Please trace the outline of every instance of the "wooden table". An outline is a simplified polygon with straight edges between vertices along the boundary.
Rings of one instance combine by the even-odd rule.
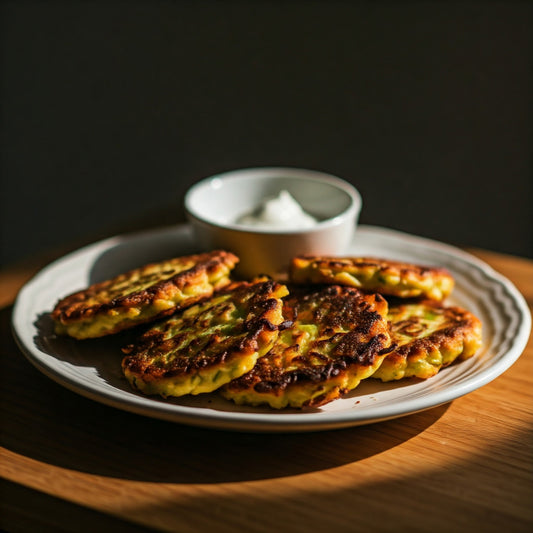
[[[480,389],[449,404],[417,414],[379,424],[327,432],[296,434],[245,434],[188,427],[123,412],[86,399],[59,386],[35,370],[16,347],[9,329],[13,298],[24,282],[45,264],[42,260],[0,271],[1,396],[2,400],[0,467],[2,482],[0,527],[9,531],[134,531],[153,530],[185,532],[350,532],[354,531],[509,532],[530,531],[533,525],[533,344],[531,340],[522,356],[506,373]],[[469,250],[513,281],[533,307],[533,261],[479,250]]]

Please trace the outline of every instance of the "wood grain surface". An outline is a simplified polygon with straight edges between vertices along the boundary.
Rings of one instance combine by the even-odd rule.
[[[0,488],[1,504],[0,527],[7,531],[81,531],[264,532],[380,531],[439,532],[516,532],[533,530],[533,347],[531,338],[522,356],[507,372],[489,384],[446,405],[395,420],[355,428],[303,434],[264,434],[238,433],[189,427],[126,413],[89,400],[59,386],[35,370],[16,347],[10,329],[12,303],[20,287],[43,265],[43,261],[33,261],[0,271],[1,409]],[[533,308],[533,261],[480,250],[469,250],[514,282]]]

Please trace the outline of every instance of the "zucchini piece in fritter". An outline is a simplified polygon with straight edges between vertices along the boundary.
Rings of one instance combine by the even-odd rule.
[[[469,359],[482,346],[482,328],[480,320],[470,312],[458,307],[447,307],[433,301],[419,302],[390,304],[388,317],[390,322],[392,341],[398,346],[386,358],[372,377],[387,381],[398,380],[405,377],[429,378],[438,373],[440,369],[449,365],[455,361]]]
[[[158,394],[164,397],[210,392],[249,371],[260,357],[266,353],[277,339],[283,319],[281,298],[288,292],[286,287],[273,281],[235,282],[208,298],[154,325],[135,343],[124,348],[125,356],[122,363],[123,372],[133,388],[149,395]]]
[[[355,287],[363,290],[405,298],[410,297],[423,297],[438,301],[443,300],[452,290],[454,286],[454,280],[452,276],[446,269],[438,267],[417,265],[384,259],[361,257],[337,257],[299,256],[292,259],[290,267],[290,280],[295,283],[323,283],[336,284]]]
[[[317,407],[335,399],[356,387],[360,381],[372,375],[389,351],[390,339],[386,317],[388,308],[386,300],[379,294],[365,294],[351,287],[330,286],[321,288],[312,288],[293,291],[284,300],[283,313],[290,323],[281,333],[277,341],[265,357],[261,358],[250,372],[221,388],[222,395],[238,404],[260,405],[267,404],[274,408],[295,407]]]
[[[156,263],[152,263],[91,286],[68,296],[59,301],[52,312],[56,333],[69,335],[78,339],[99,337],[115,333],[129,328],[173,313],[176,309],[186,307],[207,296],[212,295],[213,291],[229,283],[229,274],[239,260],[234,254],[223,251],[179,257]]]

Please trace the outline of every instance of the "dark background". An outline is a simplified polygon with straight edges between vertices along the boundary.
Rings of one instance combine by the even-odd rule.
[[[365,199],[360,222],[394,228],[453,243],[533,257],[532,138],[533,50],[531,2],[516,2],[162,1],[126,2],[3,2],[2,9],[1,263],[6,264],[56,247],[75,246],[120,231],[183,221],[182,198],[190,184],[213,173],[248,166],[283,165],[317,169],[337,174],[357,186]]]

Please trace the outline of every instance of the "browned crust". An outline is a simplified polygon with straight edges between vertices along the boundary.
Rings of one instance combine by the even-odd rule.
[[[166,322],[146,332],[138,341],[123,348],[125,355],[122,364],[123,369],[142,377],[143,381],[148,382],[166,378],[194,374],[199,370],[229,362],[234,359],[250,355],[258,351],[260,347],[271,342],[278,333],[281,321],[281,301],[279,296],[284,286],[270,280],[261,283],[245,282],[234,282],[217,292],[217,296],[232,293],[234,298],[239,301],[252,294],[247,303],[247,320],[242,322],[242,330],[237,333],[242,336],[236,343],[233,339],[228,343],[223,342],[228,338],[218,334],[213,335],[208,344],[201,347],[194,341],[189,344],[185,350],[177,351],[177,355],[164,366],[152,365],[152,358],[175,352],[185,335],[172,335],[166,338],[172,327],[173,319],[167,319]]]
[[[117,276],[113,279],[94,284],[86,289],[74,293],[60,300],[52,311],[52,318],[56,321],[65,324],[87,319],[113,309],[125,309],[149,305],[160,299],[168,299],[178,290],[184,291],[188,286],[194,285],[204,273],[210,274],[216,272],[223,264],[233,268],[238,261],[237,257],[229,252],[218,250],[209,253],[192,255],[180,258],[175,258],[165,262],[172,263],[178,263],[188,260],[194,261],[194,266],[187,270],[180,272],[168,279],[157,281],[147,288],[125,295],[112,298],[106,302],[90,305],[86,305],[88,301],[97,295],[110,289],[119,282],[129,279],[136,273],[157,265],[157,263],[152,263]],[[175,309],[171,309],[161,313],[159,316],[172,313]],[[192,304],[205,294],[197,298],[188,300],[188,304]]]
[[[452,274],[444,267],[421,265],[381,258],[371,257],[343,257],[308,255],[301,255],[293,258],[289,268],[289,279],[294,282],[339,283],[338,277],[332,278],[334,271],[340,272],[344,270],[349,273],[353,273],[353,269],[363,272],[371,273],[373,282],[378,276],[386,279],[392,277],[399,277],[404,280],[424,283],[431,279],[437,284],[445,281],[449,286],[449,291],[453,287],[454,281]],[[385,282],[377,286],[372,286],[370,290],[389,295],[398,295],[396,288],[390,286]],[[414,287],[418,290],[423,294],[425,290]]]
[[[451,276],[451,273],[443,267],[421,265],[375,257],[333,257],[323,256],[303,255],[294,258],[292,264],[295,268],[299,260],[303,260],[315,263],[317,267],[332,267],[341,268],[347,265],[352,265],[363,268],[371,268],[376,269],[381,272],[387,272],[403,274],[415,274],[421,277],[425,277],[439,275]]]
[[[293,293],[284,300],[284,317],[297,321],[300,310],[312,300],[320,300],[320,305],[314,309],[314,320],[322,328],[322,336],[332,336],[317,343],[339,342],[329,356],[312,349],[304,355],[298,353],[298,346],[290,348],[297,355],[291,360],[300,364],[298,368],[291,370],[284,369],[281,359],[273,360],[271,352],[259,360],[251,371],[226,385],[227,389],[235,392],[252,389],[259,393],[266,393],[280,396],[289,386],[311,382],[321,383],[351,371],[356,367],[369,366],[374,364],[377,357],[381,357],[390,351],[390,339],[385,318],[388,307],[384,298],[378,294],[365,294],[352,287],[326,286],[318,290],[309,288]],[[316,407],[328,402],[347,391],[336,389],[308,401],[303,405]],[[347,332],[337,332],[341,325],[345,327],[349,323],[353,328]],[[323,364],[315,364],[319,359],[323,359]]]
[[[357,355],[353,357],[345,355],[318,367],[314,366],[304,366],[296,370],[284,372],[278,368],[274,369],[270,368],[266,371],[262,368],[264,364],[264,358],[260,359],[252,371],[237,380],[232,381],[227,387],[236,391],[252,388],[259,393],[266,393],[278,396],[284,393],[286,389],[293,385],[309,382],[318,384],[351,372],[356,368],[374,365],[376,357],[385,355],[390,351],[389,338],[384,334],[378,334],[359,351]],[[308,407],[318,407],[344,394],[349,391],[341,388],[330,389],[327,394],[314,397],[304,402],[301,406]],[[301,358],[305,365],[305,358]]]
[[[415,338],[408,343],[400,346],[388,355],[384,364],[399,365],[425,358],[431,350],[436,349],[444,353],[457,353],[458,355],[451,360],[442,364],[441,368],[448,366],[456,360],[460,361],[467,358],[473,354],[471,347],[480,347],[482,322],[472,313],[459,307],[446,307],[436,302],[427,300],[420,303],[446,315],[446,325],[422,338]],[[418,320],[405,320],[395,326],[402,328],[418,327]],[[467,351],[462,350],[466,347]],[[394,341],[394,332],[392,336]]]

